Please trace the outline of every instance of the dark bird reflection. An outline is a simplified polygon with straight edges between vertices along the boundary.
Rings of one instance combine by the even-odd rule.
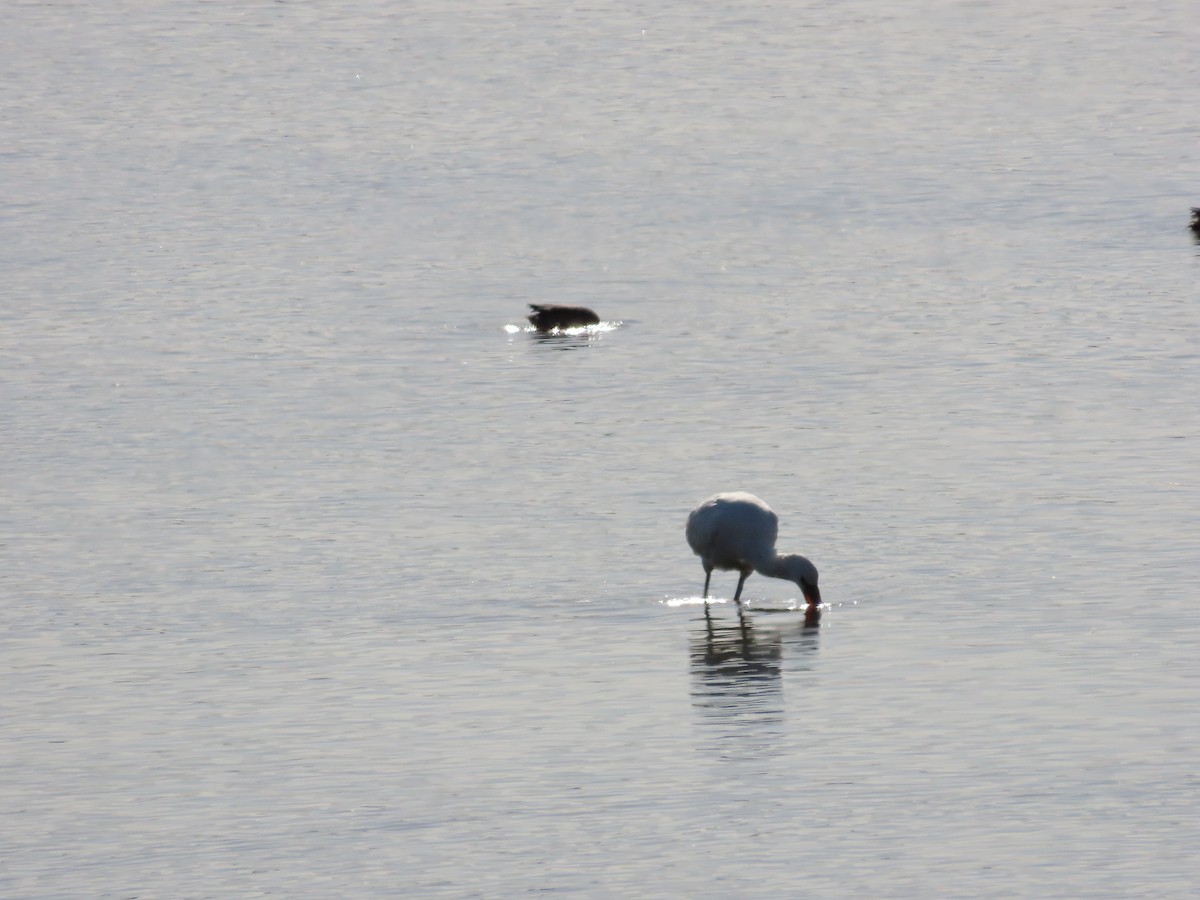
[[[757,758],[778,754],[784,729],[785,709],[783,686],[786,655],[788,673],[811,669],[809,656],[817,650],[819,614],[815,609],[800,623],[788,614],[786,624],[757,624],[740,610],[736,623],[714,619],[708,610],[690,637],[691,698],[700,722],[718,755]],[[795,656],[801,664],[797,667],[789,661]]]
[[[543,332],[537,331],[530,332],[531,337],[539,344],[546,349],[557,350],[575,350],[588,348],[600,337],[595,331],[587,330],[566,332],[558,331]]]

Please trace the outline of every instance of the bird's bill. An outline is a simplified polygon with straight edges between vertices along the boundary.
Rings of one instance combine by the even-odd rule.
[[[810,584],[806,582],[802,582],[800,586],[807,602],[811,606],[817,606],[821,604],[821,595],[818,586],[814,584]]]

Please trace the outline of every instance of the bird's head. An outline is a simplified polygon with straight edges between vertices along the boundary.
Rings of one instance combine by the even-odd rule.
[[[817,606],[822,602],[818,582],[818,572],[815,566],[805,557],[798,555],[787,556],[788,578],[796,583],[801,590],[809,606]]]

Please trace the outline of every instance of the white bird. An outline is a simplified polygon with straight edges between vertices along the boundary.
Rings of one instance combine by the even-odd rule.
[[[704,596],[707,600],[712,569],[740,571],[740,577],[734,599],[739,604],[744,583],[753,570],[767,576],[796,582],[812,609],[821,603],[817,569],[806,557],[797,554],[779,555],[775,549],[778,527],[778,517],[762,500],[744,491],[714,495],[702,503],[689,514],[685,534],[691,549],[701,558],[706,574]]]

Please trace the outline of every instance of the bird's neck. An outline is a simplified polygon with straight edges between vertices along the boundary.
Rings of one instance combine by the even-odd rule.
[[[790,580],[786,558],[777,554],[772,550],[769,554],[756,561],[754,567],[759,573],[765,576]]]

